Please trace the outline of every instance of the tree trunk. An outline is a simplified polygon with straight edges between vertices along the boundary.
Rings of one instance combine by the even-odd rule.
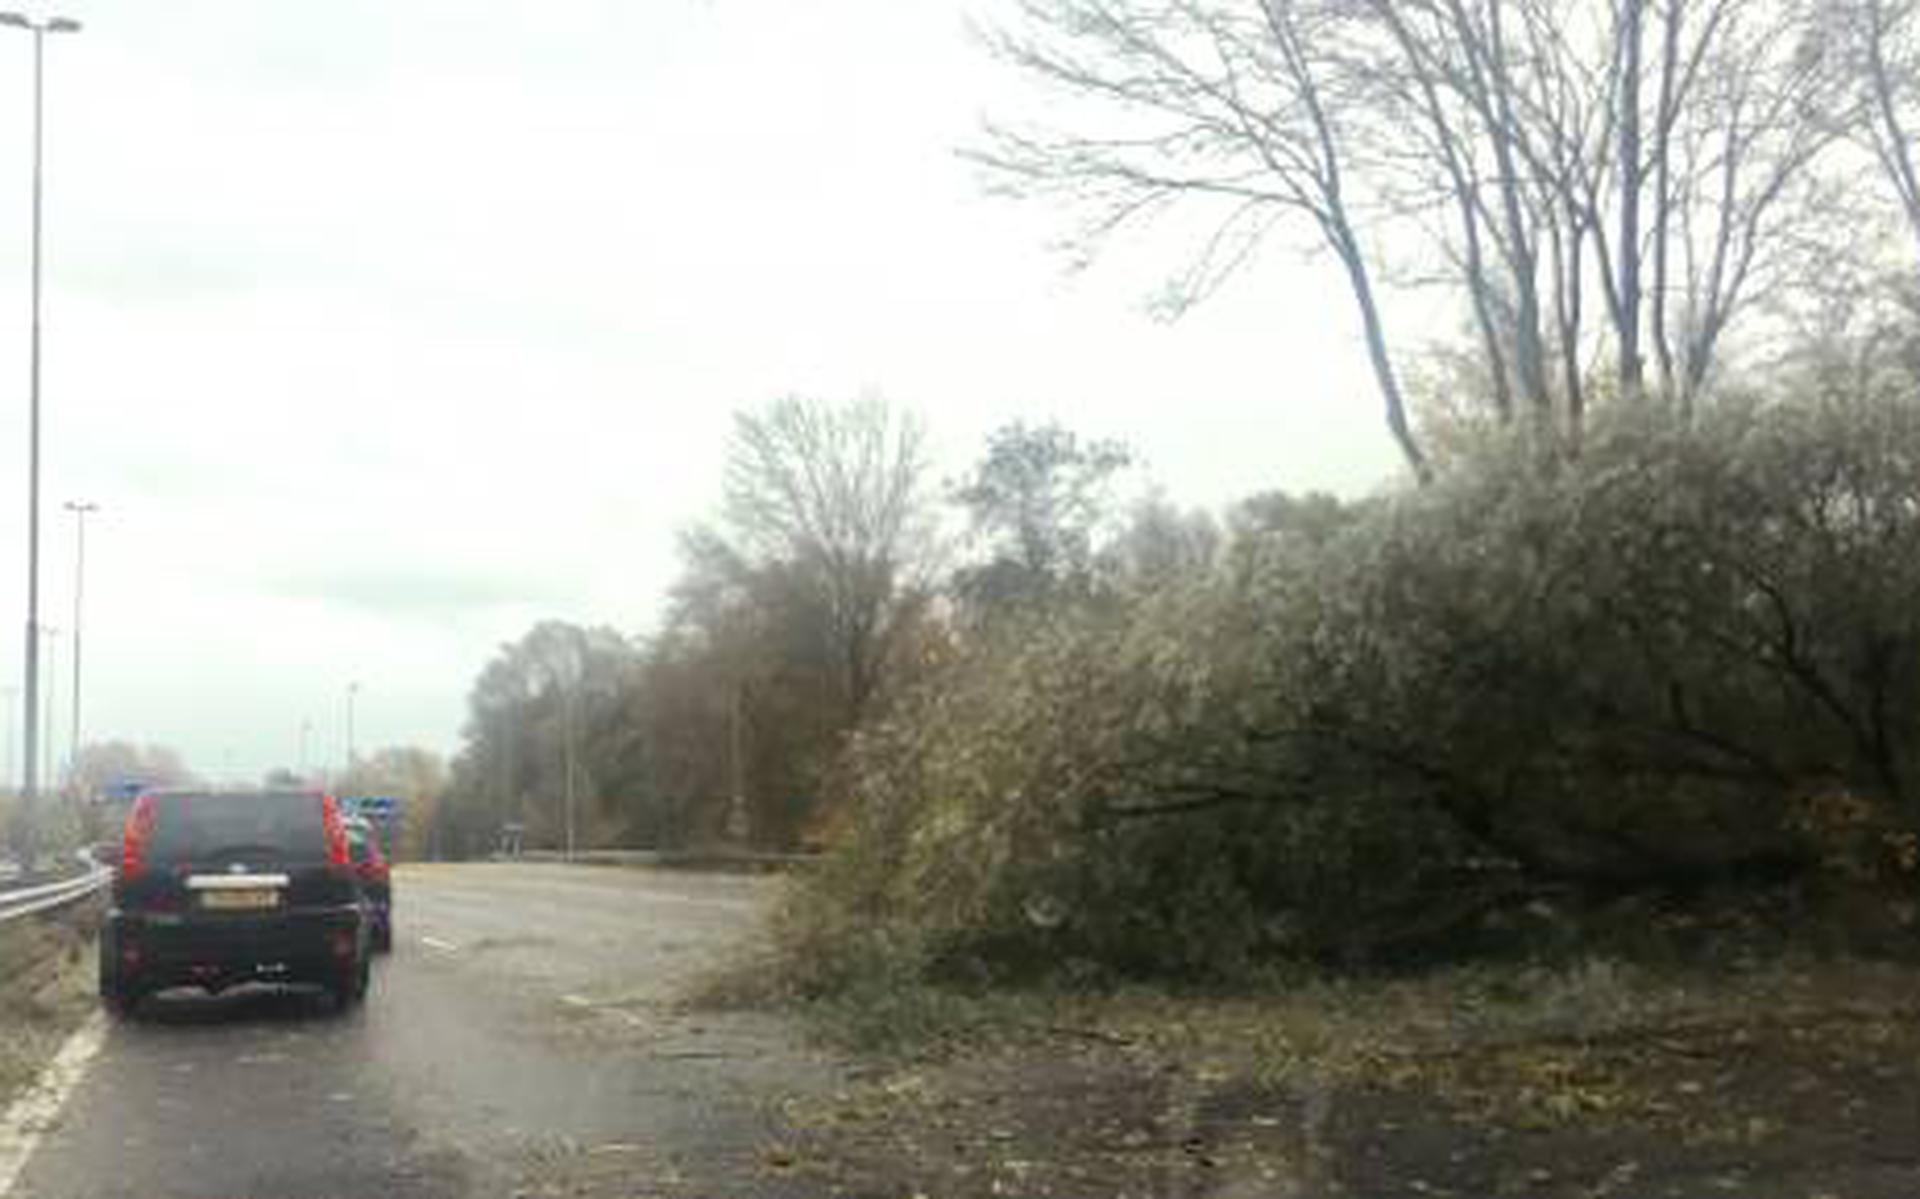
[[[1640,102],[1642,24],[1646,0],[1624,0],[1621,34],[1619,115],[1620,233],[1618,240],[1619,270],[1618,368],[1622,395],[1631,402],[1642,398],[1643,386],[1639,340],[1641,295],[1639,274],[1640,238],[1640,193],[1642,188]]]
[[[1361,311],[1364,336],[1370,363],[1385,406],[1385,416],[1390,431],[1418,482],[1423,485],[1432,481],[1431,465],[1419,444],[1406,414],[1404,396],[1389,354],[1386,334],[1365,262],[1350,230],[1334,226],[1328,230],[1347,273],[1355,299]]]

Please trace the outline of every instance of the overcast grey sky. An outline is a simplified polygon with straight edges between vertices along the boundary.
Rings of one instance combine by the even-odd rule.
[[[956,150],[987,112],[1019,115],[1033,104],[968,38],[966,18],[991,13],[993,0],[328,0],[76,0],[48,10],[85,21],[83,34],[48,40],[45,620],[71,624],[73,522],[60,503],[90,498],[85,734],[174,744],[203,773],[247,776],[298,758],[302,721],[311,721],[310,766],[339,760],[347,682],[360,680],[357,743],[457,748],[468,684],[498,644],[547,616],[644,631],[675,569],[674,532],[713,505],[730,412],[789,391],[836,397],[874,391],[924,413],[950,475],[994,425],[1025,416],[1131,442],[1175,501],[1212,506],[1261,487],[1365,489],[1394,471],[1340,284],[1325,268],[1276,252],[1208,306],[1171,326],[1149,316],[1143,300],[1178,260],[1172,238],[1136,245],[1077,275],[1046,248],[1065,215],[986,196]],[[23,616],[30,37],[0,28],[0,495],[0,676],[17,688]],[[67,741],[68,643],[60,639],[55,677],[59,743]]]

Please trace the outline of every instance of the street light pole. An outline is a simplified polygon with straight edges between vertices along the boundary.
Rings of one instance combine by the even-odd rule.
[[[565,774],[564,781],[566,860],[572,862],[576,854],[576,831],[575,820],[576,798],[574,688],[568,688],[563,695],[563,733],[565,741]]]
[[[63,630],[52,624],[41,626],[47,642],[46,653],[47,663],[43,736],[43,758],[47,779],[50,784],[55,774],[55,723],[57,680],[56,674],[58,646]],[[52,790],[51,785],[46,790]]]
[[[346,713],[345,762],[343,774],[350,773],[355,763],[355,701],[361,685],[358,681],[353,681],[348,684],[346,692]]]
[[[72,655],[72,687],[70,732],[69,773],[77,769],[81,735],[82,693],[83,600],[84,594],[86,542],[86,519],[89,514],[98,511],[98,504],[86,501],[68,501],[63,507],[74,513],[76,521],[76,547]]]
[[[35,853],[33,807],[37,797],[38,743],[39,592],[38,575],[40,517],[42,215],[43,175],[43,50],[45,33],[78,32],[80,23],[60,16],[38,23],[16,12],[0,12],[0,24],[27,29],[34,36],[31,238],[31,318],[30,333],[27,609],[25,631],[24,698],[24,769],[19,817],[14,834],[16,852],[30,868]]]

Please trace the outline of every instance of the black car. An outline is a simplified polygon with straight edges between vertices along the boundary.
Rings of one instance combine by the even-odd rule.
[[[110,909],[101,932],[99,979],[101,999],[115,1013],[129,1012],[143,997],[168,987],[197,986],[214,993],[243,983],[316,984],[331,992],[342,1010],[362,999],[368,986],[371,925],[340,808],[331,795],[301,791],[170,791],[141,795],[128,815]]]

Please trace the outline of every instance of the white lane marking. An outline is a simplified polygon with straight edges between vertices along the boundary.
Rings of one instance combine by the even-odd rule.
[[[0,1114],[0,1197],[8,1196],[46,1131],[52,1126],[105,1040],[109,1023],[97,1010],[71,1034],[33,1085]]]
[[[429,936],[421,936],[421,943],[429,947],[446,952],[457,952],[459,948],[457,944]]]

